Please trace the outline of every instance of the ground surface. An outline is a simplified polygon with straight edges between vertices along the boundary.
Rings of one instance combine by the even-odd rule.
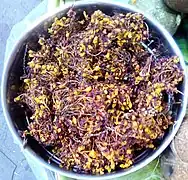
[[[7,127],[2,111],[1,104],[0,107],[0,180],[35,180],[35,178],[27,162],[21,152],[19,147],[18,146],[14,144],[12,137]],[[14,0],[10,1],[6,0],[1,0],[0,5],[0,77],[2,73],[3,62],[6,43],[6,41],[9,35],[10,31],[14,24],[15,24],[24,18],[24,16],[28,14],[30,10],[40,3],[42,1],[38,0]]]

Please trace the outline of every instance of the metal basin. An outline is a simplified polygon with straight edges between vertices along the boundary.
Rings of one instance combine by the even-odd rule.
[[[83,2],[75,2],[73,7],[72,4],[68,4],[55,12],[46,15],[33,25],[28,32],[23,33],[21,39],[17,42],[6,63],[4,69],[2,81],[1,94],[3,110],[8,126],[14,138],[21,147],[23,143],[23,140],[20,136],[20,132],[26,129],[27,125],[23,108],[13,102],[13,98],[16,96],[18,89],[21,84],[20,77],[23,73],[24,59],[24,53],[26,44],[28,44],[34,48],[37,48],[38,36],[42,34],[47,36],[47,30],[55,17],[63,17],[71,7],[76,11],[78,16],[81,16],[84,10],[90,14],[98,9],[109,15],[116,13],[139,12],[145,14],[130,6],[115,2],[99,1],[83,1]],[[175,100],[182,99],[182,105],[173,105],[172,109],[173,111],[175,122],[167,131],[164,137],[158,141],[158,145],[157,149],[144,152],[139,155],[132,166],[130,168],[123,170],[117,170],[111,173],[107,173],[103,175],[95,175],[83,174],[72,171],[69,171],[59,168],[59,160],[51,155],[50,149],[45,148],[32,138],[28,139],[28,143],[24,150],[34,161],[38,162],[45,167],[59,174],[73,178],[80,179],[107,179],[119,177],[134,172],[143,167],[160,155],[171,142],[178,130],[183,120],[186,110],[188,90],[186,72],[185,75],[184,81],[178,88],[185,95],[176,95]],[[150,17],[145,16],[150,29],[163,42],[169,51],[169,55],[175,55],[179,56],[181,65],[185,73],[185,66],[183,57],[177,45],[171,36],[163,27]],[[47,163],[49,158],[51,158],[51,164]]]

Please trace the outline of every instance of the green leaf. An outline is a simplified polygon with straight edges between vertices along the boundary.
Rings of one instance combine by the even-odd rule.
[[[161,180],[163,176],[161,172],[160,165],[160,161],[161,160],[157,159],[153,161],[149,164],[143,168],[135,172],[125,176],[123,176],[119,178],[111,179],[114,180]],[[58,175],[58,180],[67,180],[69,179],[64,176],[62,176]]]
[[[183,38],[181,39],[177,39],[176,41],[184,57],[185,62],[188,63],[188,39],[187,41],[184,37],[184,40]]]
[[[113,179],[114,180],[161,180],[163,176],[162,175],[160,167],[160,161],[161,160],[157,159],[153,161],[149,164],[143,168],[135,172],[125,176],[123,176],[119,178]]]
[[[60,3],[61,0],[56,0],[56,7],[59,7]]]
[[[175,39],[180,49],[181,50],[184,57],[186,63],[188,63],[188,18],[184,18],[186,19],[183,19],[182,23],[175,36]]]

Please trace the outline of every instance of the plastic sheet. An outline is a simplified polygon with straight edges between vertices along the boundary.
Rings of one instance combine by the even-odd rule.
[[[35,8],[20,22],[13,26],[8,39],[7,40],[4,64],[8,58],[8,57],[14,46],[14,45],[19,39],[23,32],[23,30],[26,31],[35,20],[42,15],[47,12],[47,9],[48,1],[46,0],[41,3]],[[27,160],[27,161],[35,176],[38,180],[55,180],[55,176],[54,175],[51,171],[47,170],[40,165],[33,161],[29,154],[27,154],[23,149],[22,151],[23,153]],[[17,144],[16,140],[13,141]]]

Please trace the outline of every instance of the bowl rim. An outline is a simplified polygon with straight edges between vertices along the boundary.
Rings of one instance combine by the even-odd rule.
[[[74,7],[82,5],[103,4],[119,6],[128,10],[136,12],[141,13],[150,21],[155,25],[167,40],[177,56],[179,56],[181,65],[184,71],[185,78],[184,83],[184,90],[183,105],[178,119],[173,126],[173,130],[165,139],[162,144],[153,154],[137,164],[130,167],[130,168],[120,171],[109,173],[102,175],[81,174],[71,171],[67,171],[58,167],[51,165],[46,161],[36,154],[31,148],[27,146],[23,151],[26,155],[30,157],[30,158],[46,168],[63,176],[66,176],[71,178],[80,179],[104,179],[117,178],[121,176],[127,175],[136,171],[142,168],[151,162],[155,159],[165,150],[172,140],[180,127],[181,124],[186,113],[187,102],[188,96],[188,79],[186,72],[186,68],[183,56],[179,48],[167,30],[160,24],[154,19],[150,16],[142,11],[128,4],[122,2],[102,0],[82,0],[84,1],[79,1],[72,3],[68,3],[62,7],[57,8],[55,11],[46,14],[41,17],[35,22],[31,26],[29,29],[24,32],[16,43],[7,60],[5,60],[4,65],[2,77],[1,88],[1,102],[4,115],[10,131],[17,143],[21,148],[22,142],[21,138],[15,128],[7,107],[7,84],[9,71],[12,65],[14,58],[14,56],[17,52],[17,47],[21,45],[28,34],[39,25],[44,22],[51,17],[52,17],[64,10],[69,9],[73,4]]]

